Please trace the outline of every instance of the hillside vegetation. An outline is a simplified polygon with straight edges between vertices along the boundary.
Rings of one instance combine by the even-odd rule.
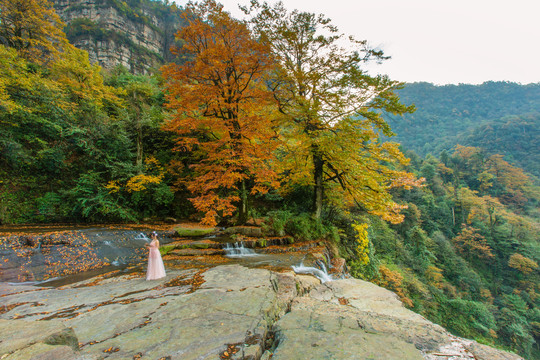
[[[387,120],[396,134],[392,139],[423,156],[429,153],[438,156],[443,149],[449,151],[456,145],[481,146],[491,153],[504,155],[506,160],[518,165],[535,176],[540,176],[539,140],[540,136],[540,84],[523,85],[506,82],[487,82],[481,85],[468,85],[464,84],[439,86],[427,83],[416,83],[408,84],[398,92],[403,102],[416,104],[417,109],[414,113],[398,118],[387,116]]]

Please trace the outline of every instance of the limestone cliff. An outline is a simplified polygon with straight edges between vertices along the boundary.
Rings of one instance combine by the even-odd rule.
[[[174,5],[170,6],[159,1],[139,0],[129,0],[125,1],[115,0],[53,0],[54,8],[66,24],[65,31],[70,42],[79,48],[88,51],[91,62],[96,62],[104,68],[112,68],[120,63],[134,73],[145,74],[153,72],[163,64],[172,60],[170,48],[174,41],[174,35],[182,23],[180,16],[181,10]]]
[[[140,274],[107,278],[102,276],[84,282],[58,288],[39,288],[1,284],[0,291],[3,306],[0,310],[0,358],[5,359],[193,359],[309,360],[326,359],[340,360],[351,359],[405,359],[453,360],[466,359],[487,360],[520,359],[519,356],[451,335],[443,328],[404,308],[394,293],[367,282],[355,279],[346,279],[323,283],[311,276],[263,269],[251,269],[237,265],[223,265],[208,269],[173,270],[162,281],[146,282]]]

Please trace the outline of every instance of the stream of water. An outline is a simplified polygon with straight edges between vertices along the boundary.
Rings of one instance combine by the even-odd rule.
[[[63,227],[33,228],[12,228],[0,230],[0,282],[7,282],[25,284],[41,284],[61,278],[83,273],[94,273],[122,269],[143,263],[147,255],[147,250],[144,245],[150,241],[146,233],[152,230],[113,229],[102,227]],[[160,240],[164,244],[172,240],[161,235]]]
[[[19,284],[49,286],[79,281],[105,272],[116,271],[124,272],[136,269],[144,271],[148,251],[145,246],[150,240],[148,235],[152,229],[124,229],[100,227],[90,227],[38,228],[34,227],[29,229],[0,229],[0,282]],[[304,265],[305,253],[286,252],[278,253],[259,252],[245,246],[240,242],[232,242],[229,238],[212,234],[203,239],[221,242],[223,246],[225,263],[256,267],[272,268],[278,270],[293,269],[296,273],[312,274],[324,282],[332,280],[323,264],[314,263],[315,267]],[[197,256],[190,259],[186,257],[175,260],[177,265],[187,267],[214,266],[211,259],[205,260],[206,256]],[[161,245],[175,240],[158,232]]]

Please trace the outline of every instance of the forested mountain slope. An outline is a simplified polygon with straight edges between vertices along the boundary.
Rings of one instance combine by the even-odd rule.
[[[505,159],[521,166],[528,172],[538,176],[540,172],[538,165],[540,159],[538,154],[540,133],[540,84],[523,85],[506,82],[487,82],[481,85],[452,85],[438,86],[428,83],[417,83],[407,84],[398,94],[405,104],[414,103],[417,108],[416,112],[397,118],[388,115],[387,119],[396,135],[393,140],[401,143],[405,148],[413,150],[423,156],[429,153],[437,155],[443,150],[450,150],[457,144],[472,146],[479,146],[490,152],[504,155]]]

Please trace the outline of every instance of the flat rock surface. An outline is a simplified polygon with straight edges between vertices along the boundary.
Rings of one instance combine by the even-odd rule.
[[[251,269],[235,264],[200,270],[170,270],[166,278],[156,281],[146,281],[139,276],[129,275],[105,279],[94,279],[58,288],[43,288],[0,284],[0,359],[253,359],[291,360],[298,359],[474,359],[481,360],[504,359],[521,359],[515,355],[450,335],[443,328],[404,308],[394,293],[364,281],[353,279],[338,280],[322,284],[313,276],[295,274],[291,272],[278,273],[264,269]]]

